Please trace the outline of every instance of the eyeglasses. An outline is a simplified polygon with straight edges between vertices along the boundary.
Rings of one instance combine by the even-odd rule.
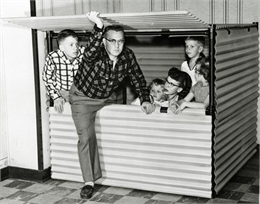
[[[165,83],[170,85],[172,87],[177,86],[175,87],[179,87],[179,85],[177,85],[171,82],[170,83],[166,77],[165,81],[167,81]]]
[[[116,45],[117,42],[119,45],[123,45],[125,42],[124,38],[123,40],[118,40],[118,41],[114,39],[111,39],[105,38],[107,41],[114,45]]]

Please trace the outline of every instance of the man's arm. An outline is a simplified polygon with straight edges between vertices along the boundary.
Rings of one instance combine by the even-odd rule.
[[[135,90],[138,94],[141,102],[141,108],[145,113],[149,114],[155,111],[155,106],[152,105],[150,100],[150,96],[148,88],[146,84],[146,81],[137,61],[134,54],[131,50],[129,50],[130,54],[130,65],[128,75],[129,75],[131,84],[134,85],[135,89]]]
[[[90,64],[96,60],[96,59],[99,55],[99,49],[101,45],[102,40],[103,30],[104,25],[103,24],[103,20],[99,17],[99,13],[94,11],[93,11],[86,13],[86,16],[89,20],[95,24],[93,29],[89,36],[88,40],[86,44],[83,56],[85,63],[86,61],[89,65]]]

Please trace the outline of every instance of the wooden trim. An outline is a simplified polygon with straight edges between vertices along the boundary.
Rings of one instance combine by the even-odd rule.
[[[40,77],[39,68],[38,49],[37,30],[33,29],[32,30],[32,42],[34,70],[34,75],[35,93],[36,113],[36,121],[37,139],[37,143],[38,163],[38,168],[39,170],[43,170],[44,168],[43,159],[43,155],[42,132],[41,119],[42,117],[41,110],[40,81],[39,82]],[[36,15],[36,9],[35,0],[30,1],[31,16],[35,17]]]

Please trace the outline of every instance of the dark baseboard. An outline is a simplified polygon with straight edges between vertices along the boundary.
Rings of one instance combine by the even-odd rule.
[[[2,181],[8,178],[12,178],[19,179],[27,180],[39,182],[43,182],[51,178],[51,167],[48,168],[43,170],[35,170],[22,168],[16,167],[7,167],[3,169],[1,169],[1,176],[0,181]]]
[[[6,167],[0,170],[1,174],[0,177],[0,181],[2,181],[9,178],[9,167]]]

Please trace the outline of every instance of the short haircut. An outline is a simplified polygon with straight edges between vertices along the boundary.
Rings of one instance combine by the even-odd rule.
[[[161,79],[157,78],[153,79],[151,83],[150,83],[148,87],[149,89],[150,91],[153,85],[159,86],[157,85],[159,85],[163,87],[164,87],[165,83],[165,81]]]
[[[69,29],[65,29],[65,30],[60,31],[58,35],[57,36],[57,42],[59,46],[60,42],[64,40],[65,38],[70,37],[76,38],[78,41],[78,37],[77,35],[73,30]]]
[[[204,49],[205,45],[205,38],[201,36],[188,36],[185,40],[185,41],[192,40],[193,41],[197,41],[199,45],[200,44]]]
[[[124,30],[122,26],[116,25],[109,25],[111,26],[107,26],[104,31],[103,36],[105,36],[109,30],[112,30],[117,32],[121,31],[124,35]]]
[[[165,85],[165,80],[158,78],[154,78],[156,79],[153,79],[151,83],[150,83],[148,87],[150,91],[153,85],[160,86],[161,86],[162,89],[164,89]],[[161,98],[162,101],[166,101],[168,98],[167,93],[166,95],[163,91],[163,94]]]
[[[178,83],[179,81],[179,87],[183,88],[182,89],[182,91],[178,93],[179,97],[179,100],[185,98],[186,96],[190,91],[192,84],[191,77],[186,72],[182,71],[175,67],[172,67],[168,72],[168,76],[177,81]]]

